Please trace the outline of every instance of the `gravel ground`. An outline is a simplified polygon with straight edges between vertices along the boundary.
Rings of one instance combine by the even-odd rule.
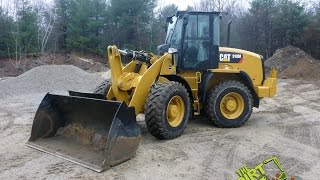
[[[68,90],[84,92],[92,92],[96,85],[103,80],[103,79],[98,76],[84,71],[79,68],[72,65],[49,65],[45,66],[40,66],[32,69],[17,77],[13,78],[4,79],[3,81],[0,81],[0,98],[17,95],[34,93],[63,91]]]
[[[320,83],[311,83],[306,81],[286,79],[288,80],[279,80],[277,96],[271,99],[267,98],[262,100],[259,109],[255,109],[249,121],[242,128],[224,129],[215,127],[205,119],[200,118],[190,121],[183,135],[177,139],[163,141],[155,139],[147,130],[143,118],[139,121],[142,131],[142,141],[135,157],[130,160],[102,173],[98,173],[45,153],[26,147],[25,142],[29,139],[34,114],[45,93],[31,92],[24,94],[0,97],[0,179],[135,179],[237,179],[235,171],[246,164],[251,168],[270,157],[276,155],[288,174],[295,177],[295,180],[304,179],[317,179],[320,175],[320,102]],[[80,85],[86,92],[91,90]],[[68,87],[75,87],[67,83]]]

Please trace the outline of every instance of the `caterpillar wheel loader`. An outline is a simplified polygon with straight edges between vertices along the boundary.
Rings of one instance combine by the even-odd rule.
[[[220,12],[178,12],[174,16],[167,18],[167,32],[165,44],[159,46],[157,55],[142,51],[131,51],[118,49],[115,45],[107,48],[109,65],[111,69],[111,79],[104,82],[92,93],[69,92],[69,96],[56,95],[48,93],[42,101],[35,115],[30,138],[26,145],[63,158],[99,172],[107,169],[131,158],[135,153],[139,145],[141,138],[140,128],[136,121],[136,115],[141,113],[145,114],[145,121],[148,129],[152,135],[160,139],[174,139],[182,134],[190,118],[194,115],[206,115],[210,121],[219,127],[229,128],[242,126],[250,117],[253,107],[259,107],[260,98],[274,96],[276,92],[276,69],[272,70],[269,77],[265,78],[263,59],[260,55],[239,49],[220,47]],[[121,61],[123,55],[132,59],[128,64],[124,65]]]

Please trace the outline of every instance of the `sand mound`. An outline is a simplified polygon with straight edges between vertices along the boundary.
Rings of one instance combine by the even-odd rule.
[[[68,90],[86,92],[92,92],[96,85],[100,83],[103,79],[96,75],[88,73],[84,71],[79,68],[72,65],[48,65],[46,66],[40,66],[32,69],[19,76],[14,78],[10,78],[0,82],[0,98],[3,97],[33,93],[52,92],[64,91]]]
[[[287,47],[279,49],[275,52],[273,56],[266,60],[265,65],[267,68],[276,67],[278,71],[278,77],[281,78],[303,79],[306,80],[320,80],[320,61],[314,58],[306,53],[302,50],[296,47],[292,46],[287,46]]]

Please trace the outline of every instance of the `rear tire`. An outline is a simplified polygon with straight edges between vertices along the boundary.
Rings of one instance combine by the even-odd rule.
[[[111,84],[110,79],[108,79],[106,80],[96,87],[93,93],[97,94],[101,94],[106,96],[108,92],[111,87]]]
[[[175,82],[170,81],[170,82],[155,84],[152,87],[146,102],[145,107],[145,119],[147,127],[151,134],[156,137],[160,139],[174,139],[182,134],[187,124],[190,117],[190,100],[189,95],[186,89],[181,83]]]
[[[243,84],[237,81],[229,80],[231,81],[226,81],[219,84],[208,93],[206,105],[206,113],[208,117],[216,126],[224,128],[233,128],[242,126],[249,118],[251,116],[253,105],[253,101],[251,93],[249,89]]]

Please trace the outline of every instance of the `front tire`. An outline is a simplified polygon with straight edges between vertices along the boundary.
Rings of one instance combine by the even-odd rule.
[[[106,80],[101,83],[101,84],[96,87],[93,93],[97,94],[101,94],[106,96],[108,92],[111,87],[111,83],[109,79]]]
[[[191,109],[189,95],[186,89],[181,83],[175,82],[170,81],[170,82],[155,84],[152,87],[146,102],[145,107],[145,119],[147,127],[151,134],[156,137],[160,139],[174,139],[182,134],[187,124],[190,117],[190,113]]]
[[[231,81],[226,81],[219,84],[209,92],[206,104],[206,113],[208,117],[216,126],[226,128],[233,128],[242,126],[249,118],[252,114],[253,102],[252,96],[250,90],[243,84],[237,81],[229,80]]]

